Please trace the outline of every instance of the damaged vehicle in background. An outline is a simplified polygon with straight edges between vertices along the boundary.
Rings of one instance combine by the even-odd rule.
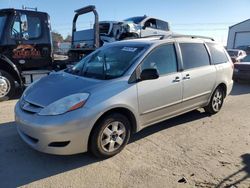
[[[227,51],[232,60],[233,63],[239,62],[247,56],[246,52],[244,50],[236,49],[227,49]]]
[[[75,11],[75,15],[73,19],[72,36],[71,48],[68,53],[69,59],[72,62],[78,62],[83,56],[88,54],[94,51],[104,44],[122,40],[139,38],[144,37],[148,37],[154,35],[169,35],[170,31],[168,22],[158,19],[146,16],[141,16],[128,18],[123,21],[99,21],[99,16],[95,6],[91,5],[90,6],[84,7]],[[80,24],[79,17],[87,14],[92,12],[94,15],[94,22],[89,29],[85,28]]]
[[[239,62],[235,63],[234,66],[234,72],[233,77],[234,81],[238,82],[241,81],[250,81],[250,54],[249,54]]]
[[[146,37],[154,35],[164,35],[168,34],[169,28],[169,26],[168,22],[158,19],[150,17],[149,17],[145,15],[144,16],[132,17],[120,22],[110,21],[105,21],[99,22],[100,32],[101,45],[106,42],[113,42],[119,40],[133,39],[136,38]]]

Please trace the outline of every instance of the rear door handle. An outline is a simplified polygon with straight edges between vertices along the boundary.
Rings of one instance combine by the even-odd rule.
[[[174,82],[180,82],[181,81],[179,75],[178,77],[177,75],[173,81]]]
[[[186,76],[182,78],[185,80],[189,80],[191,78],[190,75],[191,74],[186,74]]]

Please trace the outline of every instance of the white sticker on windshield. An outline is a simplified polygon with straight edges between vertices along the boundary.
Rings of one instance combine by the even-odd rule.
[[[129,47],[123,47],[122,50],[125,51],[130,52],[134,52],[138,49],[137,48]]]

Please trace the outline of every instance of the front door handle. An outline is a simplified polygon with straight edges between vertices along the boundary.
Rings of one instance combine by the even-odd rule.
[[[178,77],[177,75],[173,81],[174,82],[180,82],[181,81],[179,75]]]
[[[182,78],[185,80],[189,80],[191,78],[190,75],[191,74],[186,74],[186,76]]]

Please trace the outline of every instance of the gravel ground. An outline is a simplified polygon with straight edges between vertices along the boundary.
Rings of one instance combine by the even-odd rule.
[[[106,160],[101,161],[94,158],[89,154],[83,154],[68,156],[58,156],[45,154],[35,151],[22,142],[17,133],[14,118],[13,110],[16,100],[8,101],[0,103],[0,187],[89,187],[189,187],[242,187],[250,188],[250,85],[243,85],[235,84],[232,93],[226,100],[223,108],[220,113],[210,117],[205,114],[202,110],[197,110],[150,127],[138,133],[133,136],[130,143],[121,153],[114,157]]]

